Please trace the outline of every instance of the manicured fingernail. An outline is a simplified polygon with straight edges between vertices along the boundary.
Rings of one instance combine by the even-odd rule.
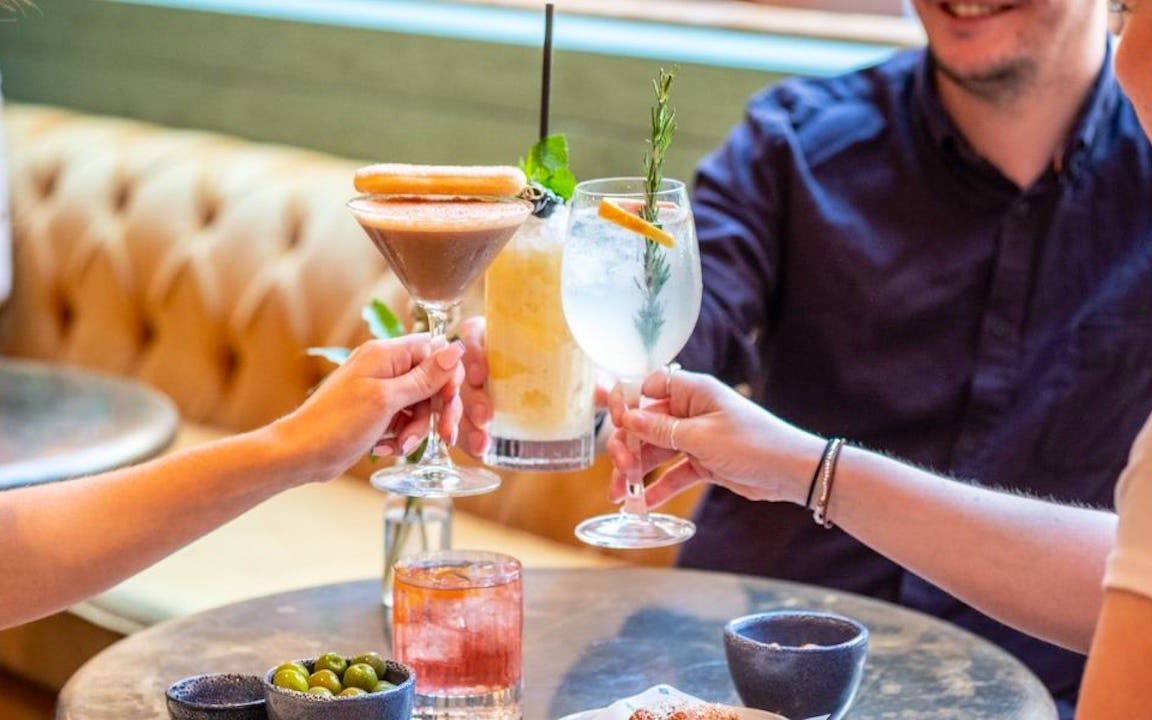
[[[408,455],[419,445],[420,439],[415,436],[411,436],[406,440],[405,440],[402,446],[402,455]]]

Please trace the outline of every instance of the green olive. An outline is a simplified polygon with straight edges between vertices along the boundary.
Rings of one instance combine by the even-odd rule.
[[[358,687],[370,693],[379,680],[376,672],[371,665],[364,663],[351,664],[346,670],[343,676],[343,682],[346,687]]]
[[[347,659],[343,656],[336,653],[329,652],[322,655],[317,658],[314,664],[314,671],[325,669],[330,670],[338,676],[342,676],[348,665]]]
[[[291,661],[282,663],[275,668],[274,674],[284,669],[294,669],[306,677],[309,675],[309,670],[300,662]]]
[[[313,686],[308,689],[307,693],[313,695],[325,697],[334,697],[335,695],[331,690],[323,686]]]
[[[361,688],[357,687],[347,687],[339,693],[339,696],[355,696],[364,695],[368,693]]]
[[[392,683],[385,680],[379,680],[373,688],[371,692],[381,692],[392,689],[396,687],[396,685]]]
[[[309,687],[307,676],[294,668],[283,668],[275,673],[273,677],[273,684],[280,688],[302,692],[306,692]]]
[[[344,689],[344,685],[339,678],[333,671],[326,669],[321,669],[311,674],[308,679],[309,688],[319,686],[327,689],[333,694],[338,693]]]
[[[372,666],[376,673],[378,678],[384,678],[387,672],[387,667],[386,660],[376,652],[367,652],[354,657],[349,664],[354,664],[365,663]]]

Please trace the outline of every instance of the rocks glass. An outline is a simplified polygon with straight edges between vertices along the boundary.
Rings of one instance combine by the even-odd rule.
[[[413,717],[422,720],[468,719],[475,720],[517,720],[521,717],[523,610],[521,562],[510,556],[492,552],[464,550],[447,550],[406,556],[394,566],[393,627],[393,653],[396,659],[412,668],[417,678]]]

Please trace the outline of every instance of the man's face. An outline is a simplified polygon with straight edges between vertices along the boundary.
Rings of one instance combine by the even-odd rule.
[[[1031,83],[1046,78],[1056,78],[1079,71],[1085,62],[1100,62],[1095,56],[1104,33],[1102,0],[913,0],[925,29],[930,49],[942,74],[963,88],[981,95],[1015,97],[1027,91]]]
[[[1115,57],[1115,70],[1121,85],[1132,102],[1146,134],[1152,135],[1152,0],[1129,0],[1123,22],[1123,27]]]

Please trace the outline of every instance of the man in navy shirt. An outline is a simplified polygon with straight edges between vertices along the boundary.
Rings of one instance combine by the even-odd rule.
[[[1107,507],[1133,438],[1152,407],[1152,152],[1112,75],[1104,4],[1087,0],[1042,0],[998,3],[914,1],[929,38],[928,49],[902,53],[878,67],[834,79],[785,81],[752,99],[744,122],[699,168],[693,201],[703,257],[705,297],[699,325],[680,359],[686,367],[716,374],[731,384],[748,384],[756,401],[800,427],[896,455],[945,475],[1063,500]],[[698,534],[681,550],[680,565],[794,579],[890,599],[958,623],[1012,651],[1043,679],[1061,705],[1062,717],[1072,717],[1083,658],[1011,630],[906,572],[836,529],[825,530],[800,506],[749,501],[712,486],[697,513]]]

